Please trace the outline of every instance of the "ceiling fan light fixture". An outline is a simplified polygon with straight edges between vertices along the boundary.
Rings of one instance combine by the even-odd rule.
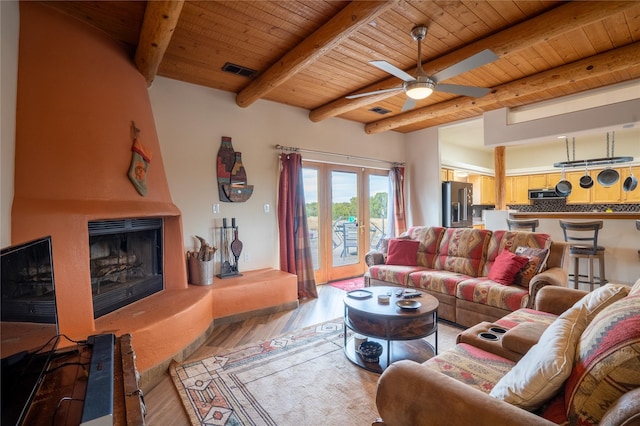
[[[405,82],[405,91],[407,96],[415,100],[425,99],[433,93],[434,89],[434,83],[427,81],[414,81],[410,82]]]

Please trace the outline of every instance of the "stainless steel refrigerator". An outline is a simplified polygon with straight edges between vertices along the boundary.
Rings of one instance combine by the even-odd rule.
[[[444,227],[473,227],[472,211],[473,195],[473,187],[471,183],[446,181],[442,183],[442,214]]]

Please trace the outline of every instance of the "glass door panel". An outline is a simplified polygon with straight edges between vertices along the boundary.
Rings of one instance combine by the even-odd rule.
[[[389,189],[389,179],[388,174],[369,174],[368,178],[369,208],[369,245],[370,249],[380,249],[382,241],[386,236],[387,219],[388,213]]]
[[[332,261],[334,266],[341,266],[356,263],[358,262],[358,243],[359,239],[358,224],[359,211],[358,204],[358,178],[357,173],[337,171],[331,171],[331,199],[333,230],[333,239],[334,247]]]
[[[332,245],[331,266],[329,276],[330,280],[363,274],[363,248],[360,240],[361,230],[360,207],[361,179],[362,172],[358,171],[338,170],[331,170],[330,175],[332,231]]]

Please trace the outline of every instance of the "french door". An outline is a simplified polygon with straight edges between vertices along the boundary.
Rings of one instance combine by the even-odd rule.
[[[361,275],[365,272],[364,254],[373,247],[377,246],[384,234],[389,188],[388,171],[313,162],[303,162],[303,176],[307,217],[316,281],[320,283]]]

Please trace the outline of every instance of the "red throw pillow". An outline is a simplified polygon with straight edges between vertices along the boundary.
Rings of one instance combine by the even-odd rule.
[[[404,239],[391,239],[389,241],[386,265],[394,265],[417,266],[417,254],[420,243],[418,240]]]
[[[514,282],[517,275],[520,271],[530,260],[526,257],[517,255],[505,249],[496,258],[494,263],[489,270],[488,278],[498,283],[505,285],[512,285]]]

